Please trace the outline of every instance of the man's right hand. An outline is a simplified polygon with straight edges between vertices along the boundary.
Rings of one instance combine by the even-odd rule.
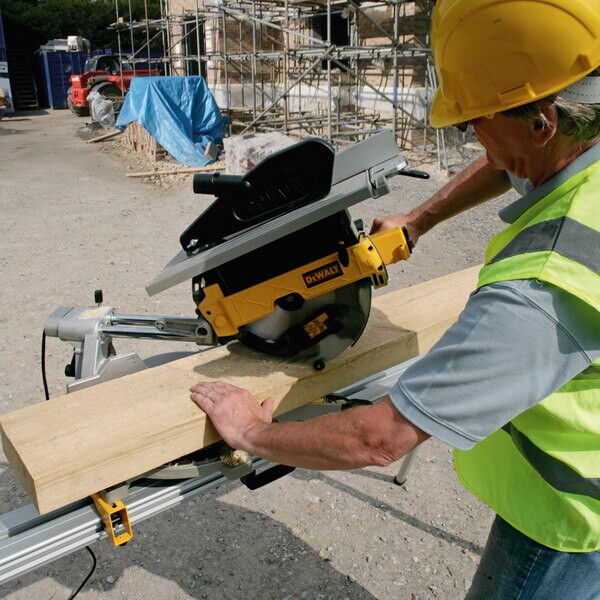
[[[397,227],[406,227],[410,240],[414,245],[418,242],[419,234],[412,224],[411,219],[408,215],[400,215],[394,216],[378,217],[374,219],[370,232],[370,235]]]

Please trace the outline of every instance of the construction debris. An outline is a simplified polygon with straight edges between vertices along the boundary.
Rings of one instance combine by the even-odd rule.
[[[224,139],[225,159],[227,167],[227,172],[231,174],[244,174],[268,155],[283,149],[293,144],[298,142],[298,139],[276,132],[271,133],[239,135],[230,137]]]

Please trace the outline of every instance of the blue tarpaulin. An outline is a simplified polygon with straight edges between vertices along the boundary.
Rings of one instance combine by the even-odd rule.
[[[175,160],[183,164],[194,167],[204,166],[213,160],[204,156],[204,150],[209,142],[222,143],[226,121],[221,115],[218,107],[204,79],[199,76],[184,77],[173,76],[169,77],[137,77],[133,78],[115,127],[123,130],[128,123],[137,120]]]

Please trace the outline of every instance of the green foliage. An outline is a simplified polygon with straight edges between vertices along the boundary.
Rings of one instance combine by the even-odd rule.
[[[114,0],[0,0],[0,6],[3,15],[16,24],[27,28],[36,36],[47,40],[65,38],[69,35],[78,35],[90,40],[92,48],[117,47],[117,32],[113,29],[107,29],[111,24],[116,22],[117,16]],[[131,16],[133,21],[142,21],[145,17],[144,0],[131,0]],[[148,19],[160,19],[160,9],[159,0],[148,0]],[[129,0],[119,0],[119,14],[126,22],[130,20]],[[145,42],[145,32],[137,31],[135,37],[135,43],[139,46]],[[129,48],[130,40],[129,31],[121,33],[124,48]]]

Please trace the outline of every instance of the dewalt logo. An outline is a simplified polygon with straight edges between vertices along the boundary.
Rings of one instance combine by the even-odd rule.
[[[338,261],[334,261],[323,266],[303,274],[302,274],[306,287],[310,288],[340,276],[343,274],[342,268]]]

